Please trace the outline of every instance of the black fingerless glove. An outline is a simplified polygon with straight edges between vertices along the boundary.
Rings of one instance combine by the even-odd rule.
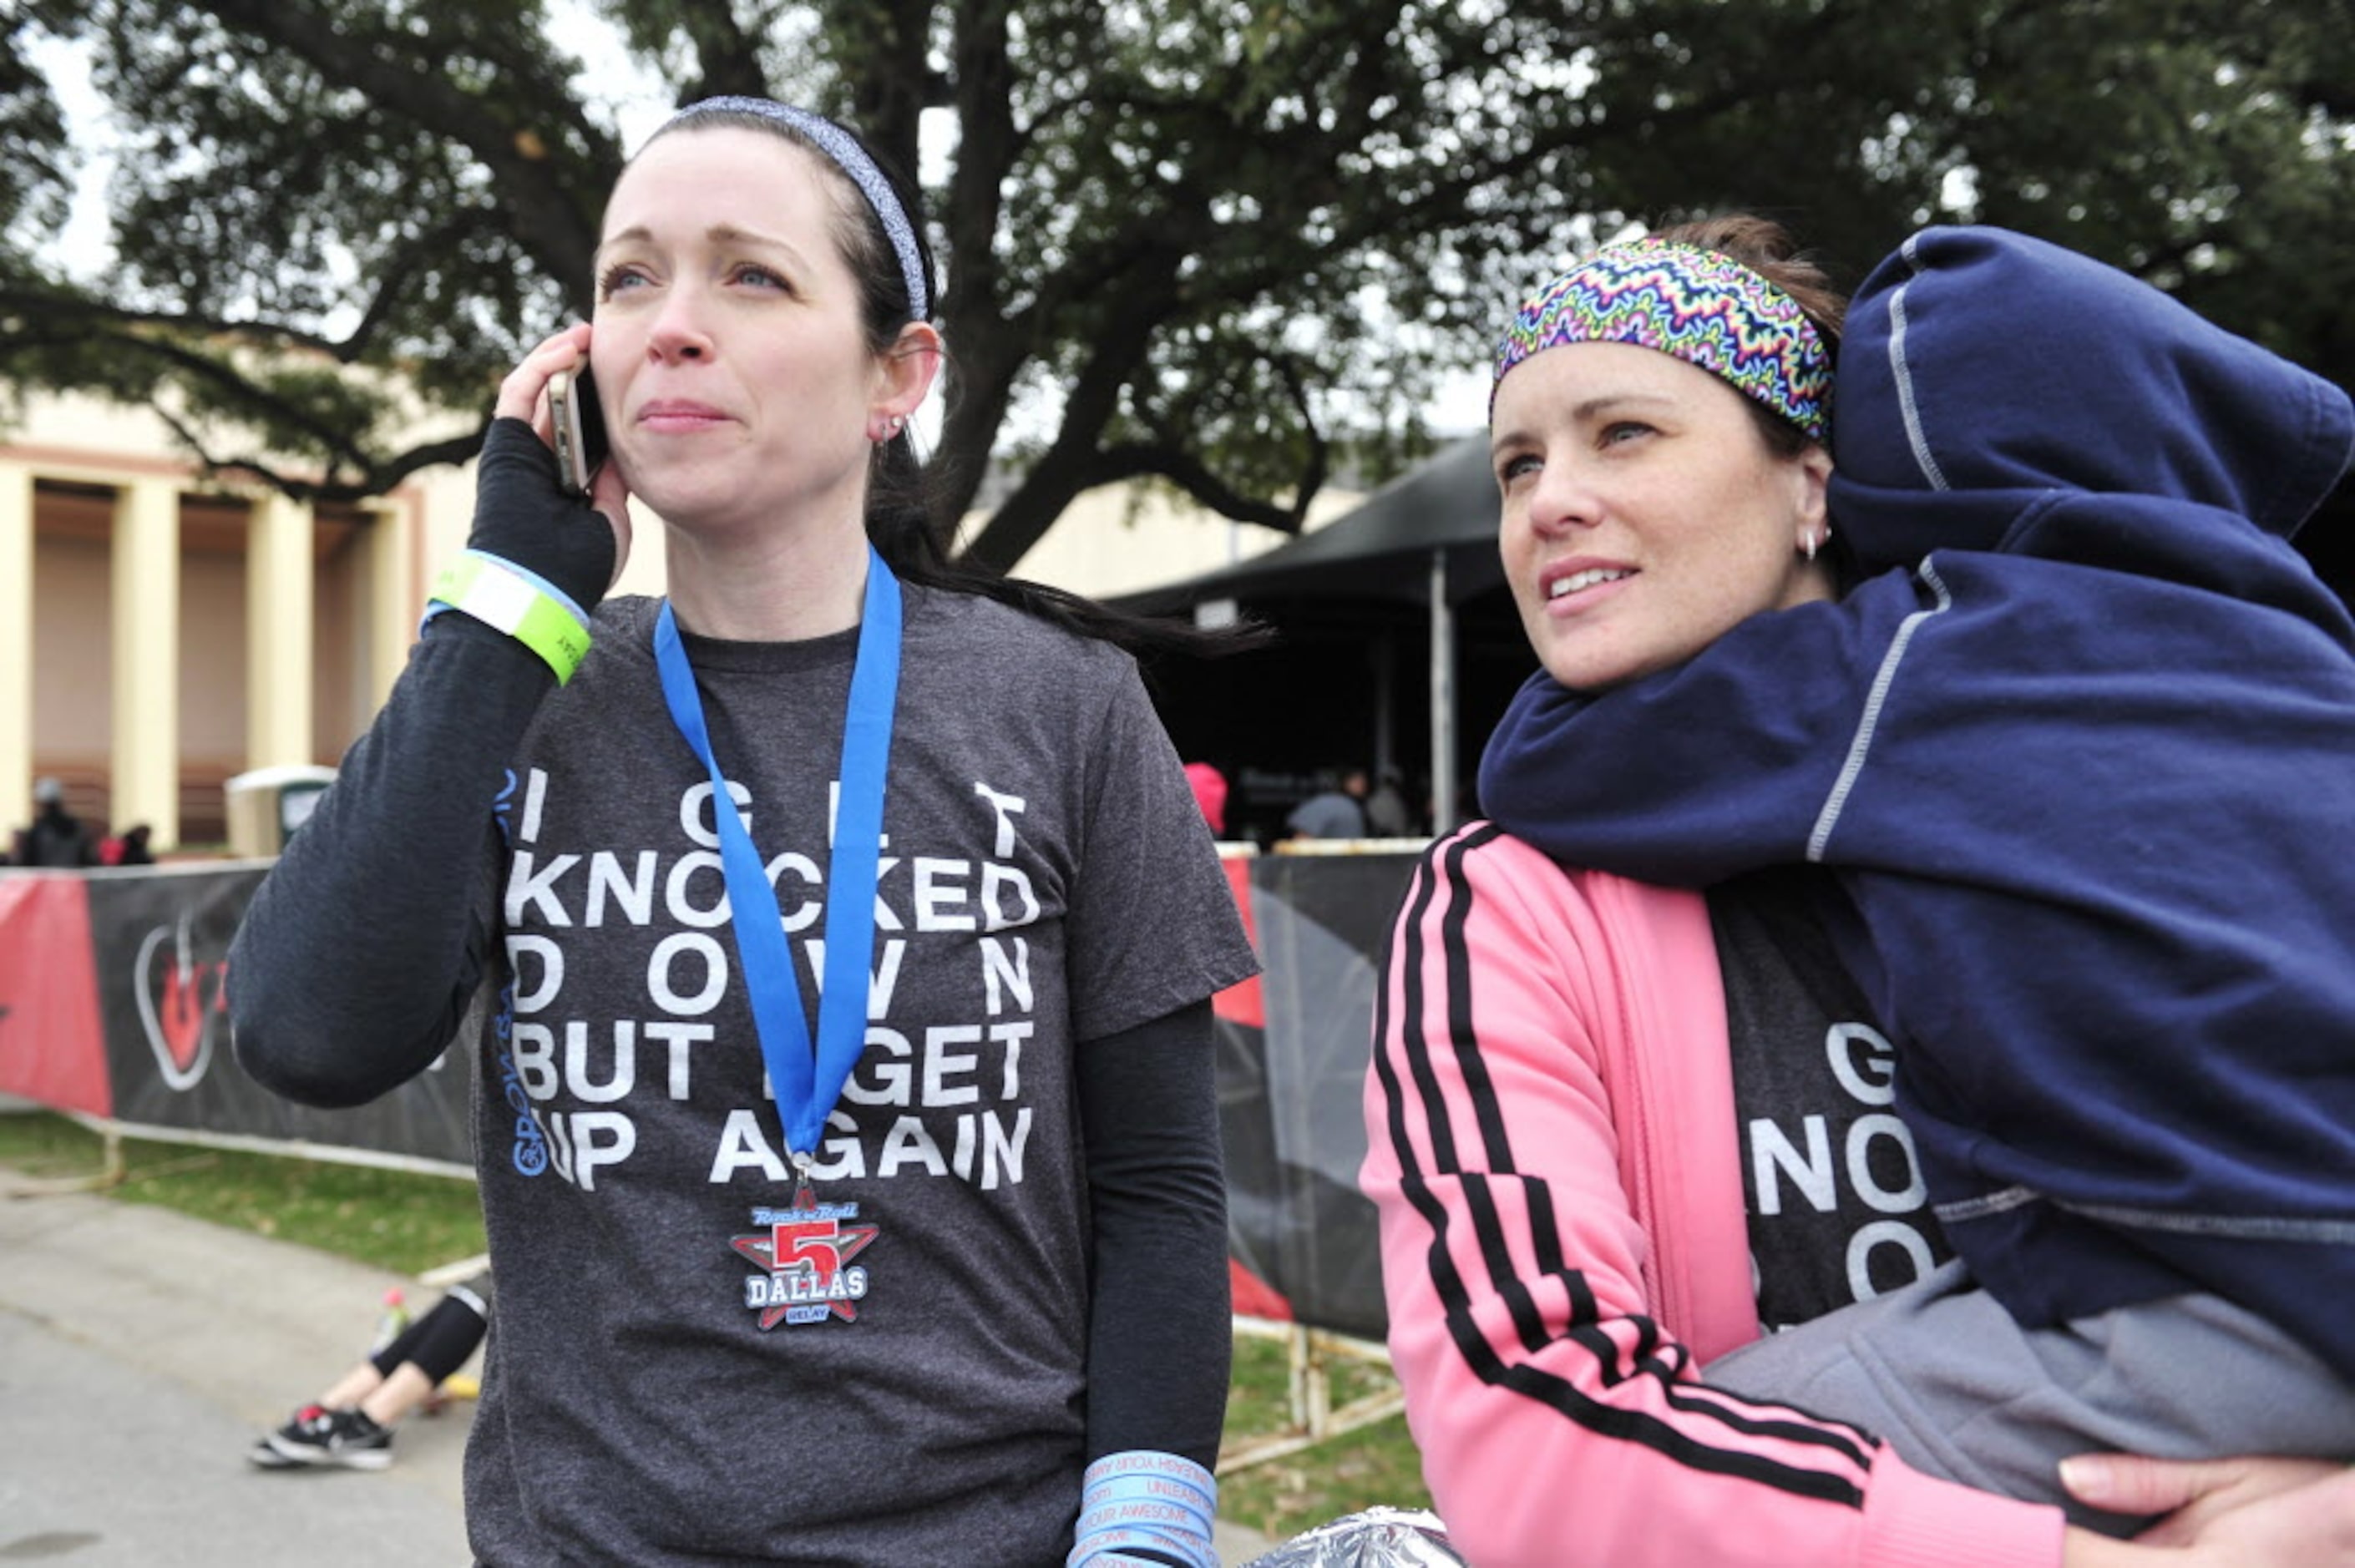
[[[492,555],[539,576],[572,598],[585,615],[602,600],[613,577],[617,550],[613,526],[588,501],[561,488],[555,455],[525,420],[506,416],[490,424],[479,459],[475,511],[467,547]]]

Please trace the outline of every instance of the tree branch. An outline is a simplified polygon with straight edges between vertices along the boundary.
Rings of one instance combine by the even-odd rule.
[[[1009,569],[1035,543],[1070,499],[1087,486],[1092,459],[1116,408],[1121,387],[1143,360],[1153,332],[1167,313],[1163,302],[1172,295],[1179,257],[1167,252],[1133,280],[1132,289],[1112,302],[1087,363],[1072,385],[1055,441],[1033,468],[1023,485],[965,546],[965,556],[998,570]],[[1051,500],[1052,511],[1039,509]]]
[[[169,313],[130,310],[93,301],[77,293],[0,285],[0,312],[17,312],[48,324],[60,316],[90,323],[88,330],[101,330],[106,324],[122,327],[150,326],[178,333],[234,337],[243,341],[342,359],[344,344],[273,323],[232,320],[195,313]],[[0,347],[6,347],[16,340],[12,336],[0,336]]]
[[[108,334],[110,340],[129,352],[159,359],[197,379],[224,389],[238,401],[264,411],[264,416],[281,422],[314,441],[325,457],[330,472],[338,463],[364,471],[371,466],[367,457],[339,428],[325,423],[311,409],[293,405],[255,385],[252,381],[218,361],[183,348],[166,339],[124,334]],[[166,413],[160,403],[156,404],[158,413]]]
[[[364,469],[352,480],[338,482],[330,474],[323,479],[295,472],[261,457],[225,457],[210,453],[192,427],[167,409],[154,410],[190,451],[205,472],[216,475],[245,474],[293,500],[311,503],[358,502],[387,495],[413,473],[436,465],[463,463],[478,454],[484,436],[483,429],[417,447],[389,462]]]
[[[348,335],[329,349],[340,362],[351,365],[363,357],[373,336],[391,314],[410,281],[442,256],[480,219],[476,213],[462,210],[436,228],[406,240],[396,256],[382,266],[367,308]]]
[[[727,0],[701,0],[687,7],[679,24],[695,53],[698,79],[679,95],[679,106],[712,96],[767,96],[771,90],[759,63],[757,40],[742,31]]]
[[[1215,513],[1233,521],[1261,525],[1284,535],[1298,535],[1305,508],[1297,504],[1286,506],[1267,502],[1227,485],[1193,452],[1178,444],[1164,442],[1126,442],[1103,447],[1087,465],[1085,489],[1142,477],[1164,478]]]
[[[464,144],[487,170],[503,203],[515,212],[514,235],[554,278],[564,280],[577,304],[585,306],[590,293],[588,273],[597,240],[594,221],[553,175],[547,143],[487,111],[485,101],[453,88],[448,77],[425,67],[400,64],[373,40],[338,31],[305,8],[279,0],[204,0],[207,10],[219,20],[271,47],[290,49],[334,81],[365,95],[375,107]],[[570,96],[559,83],[517,81],[502,90],[516,102],[570,103]],[[577,117],[567,119],[591,138],[591,150],[617,166],[618,152]]]

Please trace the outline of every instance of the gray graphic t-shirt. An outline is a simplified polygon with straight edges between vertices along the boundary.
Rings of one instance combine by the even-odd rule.
[[[1168,1013],[1247,976],[1254,966],[1207,831],[1128,657],[987,601],[911,588],[884,826],[865,1048],[815,1151],[815,1207],[802,1210],[739,972],[708,777],[666,717],[650,646],[655,604],[625,599],[600,609],[592,657],[540,713],[499,802],[490,919],[504,955],[502,1003],[484,1033],[479,1162],[503,1295],[468,1476],[476,1551],[496,1563],[788,1558],[797,1563],[1060,1563],[1078,1499],[1089,1283],[1084,1186],[1074,1107],[1074,1048]],[[770,873],[805,1012],[815,1024],[832,800],[856,634],[785,645],[687,641],[715,753]]]

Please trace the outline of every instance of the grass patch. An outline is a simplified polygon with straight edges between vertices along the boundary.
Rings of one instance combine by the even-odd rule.
[[[1220,1480],[1220,1515],[1279,1540],[1377,1504],[1407,1509],[1430,1507],[1418,1457],[1402,1415],[1396,1415],[1326,1439],[1308,1448],[1227,1473]],[[1226,1433],[1228,1446],[1290,1430],[1288,1351],[1281,1340],[1248,1333],[1237,1336]],[[1346,1355],[1329,1361],[1330,1404],[1335,1409],[1397,1388],[1387,1368]]]
[[[121,1141],[125,1180],[99,1191],[120,1201],[160,1207],[408,1275],[484,1252],[484,1226],[473,1182],[434,1175],[126,1138]],[[1220,1478],[1221,1516],[1280,1540],[1369,1506],[1428,1507],[1417,1455],[1400,1415],[1251,1467]],[[49,1112],[0,1114],[0,1164],[37,1180],[71,1180],[97,1176],[104,1168],[103,1139],[70,1118]],[[1290,1429],[1287,1351],[1282,1340],[1245,1333],[1237,1337],[1226,1428],[1230,1445]],[[1395,1386],[1385,1368],[1342,1356],[1332,1362],[1331,1404],[1336,1408]]]
[[[303,1245],[403,1274],[415,1274],[485,1251],[485,1229],[474,1185],[464,1180],[347,1164],[125,1138],[122,1141],[124,1180],[100,1191],[119,1201],[159,1207]],[[103,1139],[70,1118],[47,1112],[0,1115],[0,1163],[38,1180],[68,1180],[96,1176],[104,1170]]]

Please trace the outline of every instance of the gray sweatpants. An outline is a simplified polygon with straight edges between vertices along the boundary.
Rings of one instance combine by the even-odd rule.
[[[1704,1375],[1712,1385],[1860,1425],[1890,1442],[1909,1463],[1932,1474],[2018,1499],[2063,1503],[2073,1521],[2113,1534],[2130,1534],[2145,1521],[2087,1511],[2062,1493],[2054,1467],[2062,1457],[2102,1450],[2188,1458],[2249,1454],[2355,1458],[2355,1390],[2273,1325],[2216,1296],[2189,1293],[2041,1329],[2024,1330],[1953,1261],[1910,1286],[1762,1340],[1710,1363]]]

